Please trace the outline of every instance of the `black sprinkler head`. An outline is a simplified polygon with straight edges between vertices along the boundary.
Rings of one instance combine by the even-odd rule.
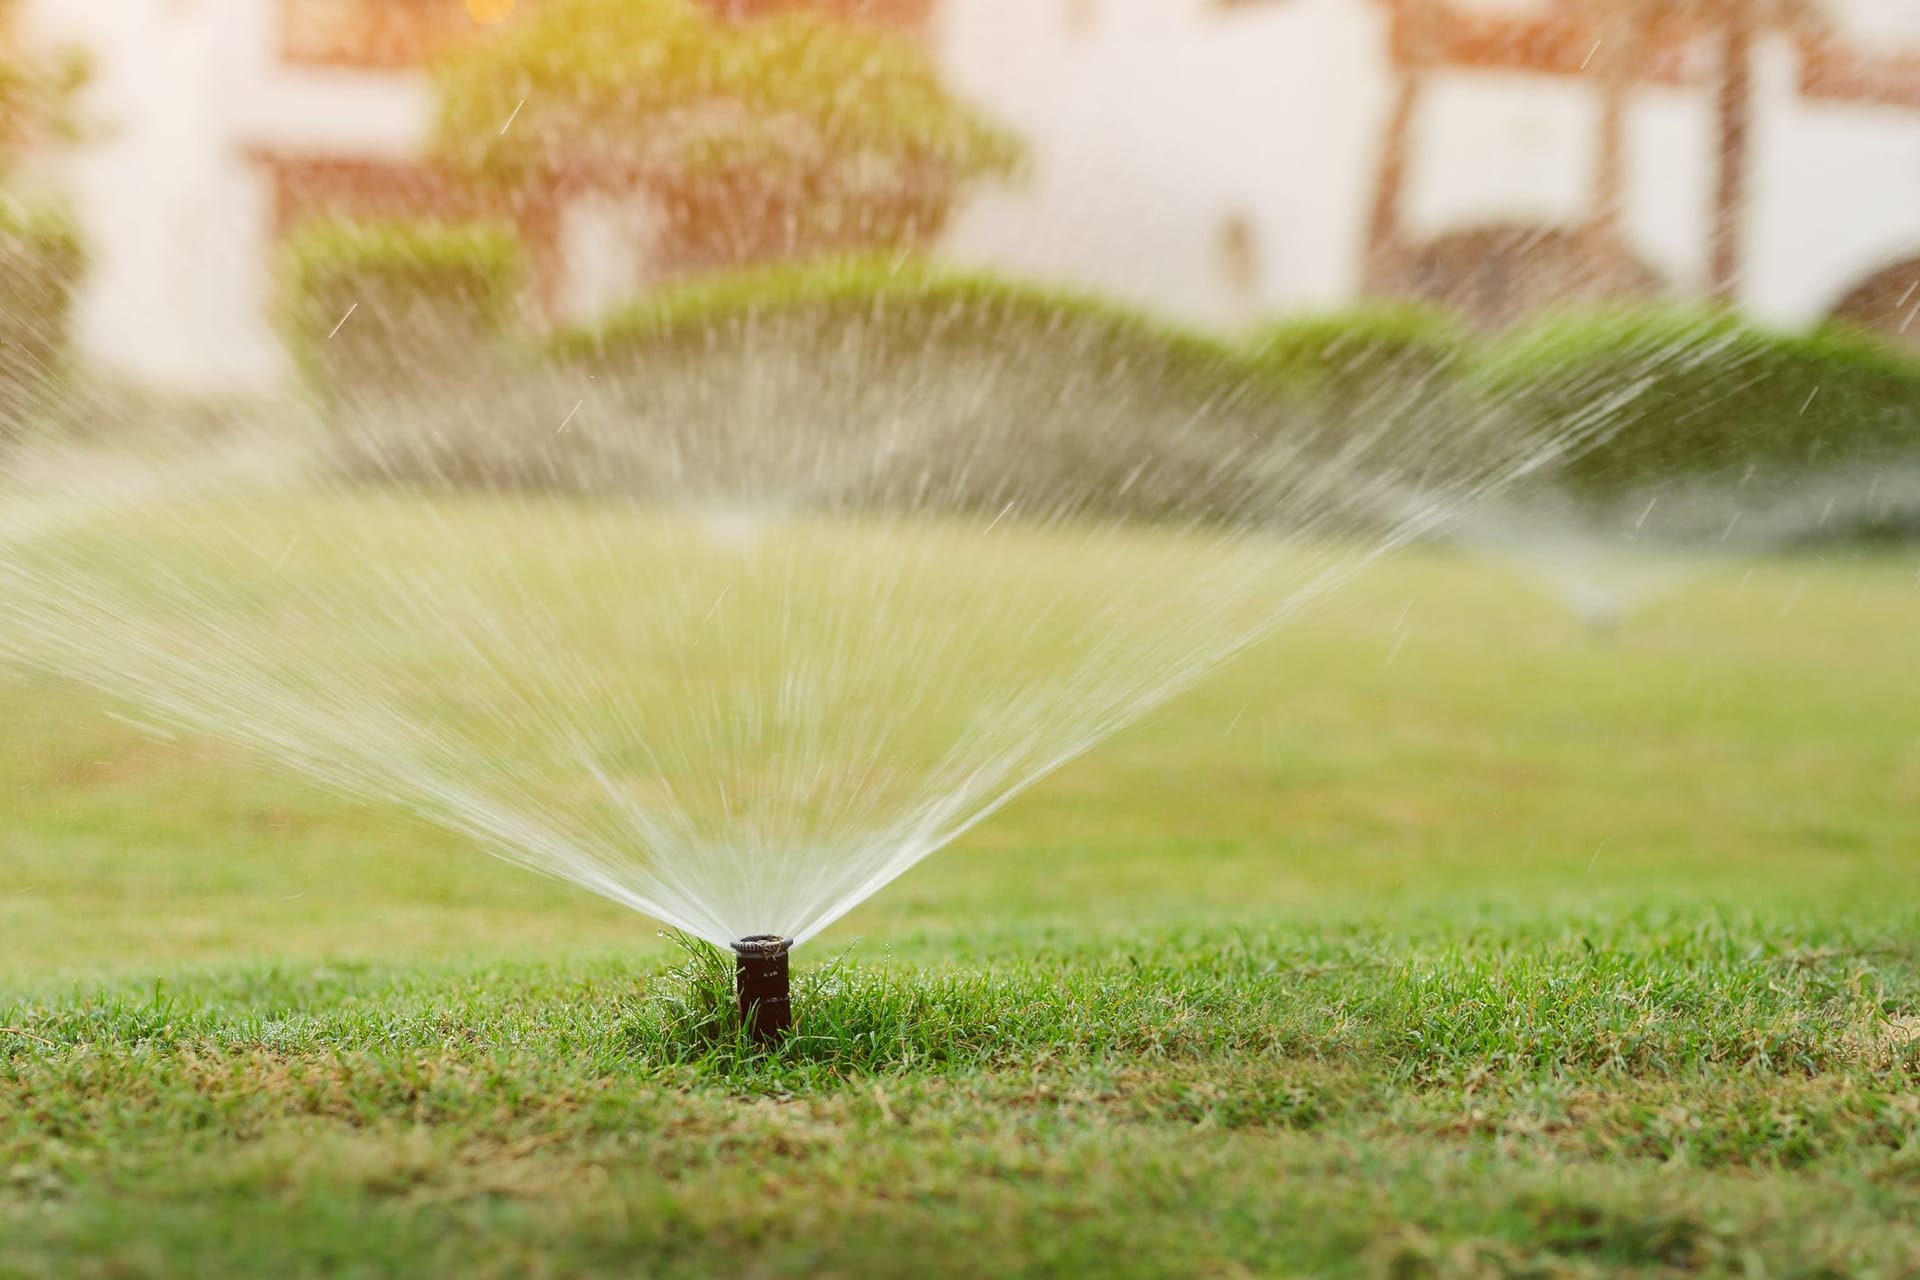
[[[792,1019],[789,995],[789,954],[792,942],[784,937],[769,934],[745,937],[730,944],[737,957],[736,983],[739,1015],[753,1043],[763,1045],[775,1044],[790,1030]]]

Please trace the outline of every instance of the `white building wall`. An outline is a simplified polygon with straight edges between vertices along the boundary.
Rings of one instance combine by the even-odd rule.
[[[1414,128],[1414,158],[1403,216],[1409,231],[1422,238],[1489,223],[1570,224],[1583,218],[1590,207],[1597,153],[1598,98],[1586,85],[1538,76],[1446,72],[1429,75]]]
[[[1920,48],[1920,5],[1911,0],[1821,0],[1821,10],[1834,25],[1862,47],[1882,50],[1892,47]]]
[[[1280,308],[1330,305],[1351,296],[1358,284],[1366,200],[1388,99],[1383,14],[1366,0],[1305,0],[1235,9],[1184,0],[951,0],[941,7],[936,42],[955,87],[994,110],[1030,140],[1033,170],[1023,187],[980,195],[957,221],[947,242],[953,256],[1113,291],[1208,321],[1231,323]],[[1224,228],[1236,217],[1253,227],[1257,277],[1248,296],[1234,289],[1221,248]]]
[[[1384,7],[1375,0],[1294,0],[1226,6],[1207,0],[942,0],[932,40],[954,84],[1028,137],[1034,160],[1025,184],[979,195],[957,217],[947,244],[951,257],[1095,288],[1219,325],[1350,301],[1358,291],[1371,190],[1392,90]],[[431,110],[423,77],[279,67],[273,0],[25,0],[29,35],[89,45],[98,68],[88,107],[101,135],[59,164],[97,263],[79,314],[81,343],[104,364],[161,385],[268,387],[285,364],[271,331],[270,191],[246,155],[260,145],[363,156],[404,157],[424,141]],[[1801,100],[1791,45],[1773,40],[1762,51],[1746,297],[1762,316],[1784,324],[1812,321],[1869,271],[1920,248],[1920,112]],[[1490,221],[1572,222],[1588,209],[1596,159],[1598,100],[1591,87],[1543,76],[1437,73],[1418,121],[1407,213],[1415,231],[1427,236]],[[1629,109],[1629,239],[1638,254],[1683,288],[1705,283],[1714,151],[1712,105],[1703,91],[1642,88]],[[1868,49],[1920,48],[1920,0],[1827,0],[1844,33]],[[1224,241],[1234,224],[1249,230],[1251,279],[1235,282]],[[1484,6],[1524,11],[1542,0],[1472,0]]]
[[[207,3],[187,9],[163,0],[31,0],[22,16],[29,39],[84,45],[93,55],[95,77],[83,107],[93,139],[61,162],[61,175],[86,237],[94,265],[77,317],[80,341],[97,358],[131,375],[161,384],[219,378],[223,362],[244,365],[261,354],[261,336],[245,314],[246,267],[236,256],[254,237],[258,199],[229,159],[235,109],[232,87],[244,64],[244,48],[220,22],[222,5]]]
[[[1246,311],[1337,305],[1357,291],[1368,203],[1390,88],[1381,6],[1373,0],[1306,0],[1225,10],[1194,0],[948,0],[937,39],[954,80],[1032,139],[1037,173],[1023,190],[981,196],[957,224],[950,243],[960,256],[1101,287],[1217,322],[1244,318]],[[1815,322],[1862,276],[1920,247],[1920,112],[1809,101],[1797,95],[1797,54],[1784,38],[1761,47],[1744,299],[1762,317],[1785,326]],[[1590,210],[1598,157],[1599,94],[1590,81],[1458,70],[1431,74],[1417,119],[1404,218],[1420,238],[1499,221],[1572,225]],[[1627,109],[1627,205],[1622,218],[1630,249],[1683,292],[1706,287],[1717,146],[1712,97],[1703,89],[1639,88]],[[1838,33],[1871,52],[1920,48],[1920,0],[1827,0]],[[1239,212],[1252,219],[1265,271],[1251,305],[1229,289],[1216,250],[1223,220]],[[1544,0],[1470,0],[1474,8],[1515,14],[1542,11]]]
[[[82,224],[93,265],[77,318],[81,346],[105,365],[156,386],[233,389],[269,386],[284,369],[284,356],[271,328],[271,191],[248,157],[250,148],[268,142],[350,154],[399,155],[418,144],[427,126],[427,94],[417,78],[325,72],[286,73],[276,65],[276,6],[259,0],[26,0],[22,31],[37,42],[85,46],[92,54],[95,73],[82,107],[93,136],[59,163],[59,178]]]
[[[1756,119],[1756,162],[1751,198],[1745,302],[1760,315],[1783,324],[1803,323],[1826,315],[1849,289],[1877,269],[1920,253],[1920,112],[1883,107],[1819,102],[1796,97],[1797,59],[1792,49],[1779,43],[1766,49],[1760,63],[1760,107]]]
[[[1686,292],[1704,292],[1708,283],[1717,140],[1713,111],[1706,96],[1698,92],[1653,88],[1636,93],[1626,114],[1626,206],[1622,213],[1623,233],[1631,250],[1670,284]]]

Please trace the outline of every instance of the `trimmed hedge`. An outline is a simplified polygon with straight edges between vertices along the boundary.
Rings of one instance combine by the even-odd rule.
[[[522,272],[520,247],[511,231],[485,224],[384,221],[317,223],[295,233],[284,250],[282,325],[290,353],[325,416],[335,464],[345,473],[373,481],[491,488],[515,462],[473,450],[468,422],[492,422],[519,388],[501,373],[515,350]],[[443,445],[450,430],[457,447]]]
[[[748,270],[687,284],[551,344],[560,365],[592,376],[590,430],[649,442],[634,470],[634,482],[682,492],[746,490],[865,505],[1057,509],[1064,504],[1105,513],[1154,514],[1198,513],[1227,501],[1235,426],[1260,411],[1262,379],[1243,351],[1088,295],[932,268],[906,260],[859,258]]]
[[[1655,484],[1690,502],[1733,492],[1757,509],[1811,479],[1833,484],[1920,458],[1920,363],[1853,333],[1774,334],[1717,313],[1646,309],[1551,316],[1483,345],[1443,311],[1387,305],[1280,323],[1239,344],[1203,336],[1096,297],[900,259],[842,259],[735,271],[688,282],[594,324],[530,345],[511,343],[519,260],[507,236],[489,229],[381,225],[310,229],[290,250],[291,333],[361,471],[404,482],[654,494],[678,501],[1084,512],[1137,517],[1283,520],[1305,509],[1360,524],[1391,520],[1405,504],[1498,475],[1578,425],[1584,443],[1531,481],[1595,512],[1613,510]]]
[[[67,351],[73,301],[87,264],[77,229],[65,214],[52,209],[24,207],[0,200],[0,443],[17,436],[47,409]]]
[[[481,357],[511,331],[517,316],[522,278],[521,250],[512,231],[483,223],[319,222],[295,232],[284,250],[283,329],[295,361],[324,397],[348,388],[394,388],[413,384],[423,375]]]
[[[1009,280],[991,273],[951,271],[908,257],[854,257],[777,265],[718,274],[670,288],[592,325],[554,336],[548,348],[559,359],[602,359],[639,351],[705,346],[715,335],[796,318],[816,331],[836,322],[871,326],[875,343],[900,352],[917,353],[933,343],[1002,345],[1028,335],[1067,342],[1075,354],[1100,359],[1120,372],[1163,376],[1184,384],[1214,384],[1224,375],[1246,380],[1254,371],[1246,356],[1228,343],[1190,332],[1093,294]]]
[[[1273,402],[1281,407],[1275,421],[1322,453],[1363,452],[1370,478],[1410,490],[1471,481],[1512,461],[1523,444],[1483,399],[1471,375],[1480,352],[1474,335],[1453,313],[1424,304],[1387,302],[1281,320],[1256,333],[1247,347]]]
[[[1281,320],[1262,329],[1249,343],[1250,356],[1268,376],[1292,394],[1338,405],[1363,405],[1380,399],[1382,385],[1413,388],[1456,381],[1473,346],[1470,332],[1451,312],[1420,304],[1384,304]]]
[[[1482,386],[1509,405],[1524,429],[1541,437],[1602,413],[1601,440],[1560,466],[1560,479],[1573,493],[1602,499],[1657,483],[1787,485],[1814,474],[1914,463],[1920,456],[1920,363],[1863,336],[1831,328],[1796,335],[1771,332],[1722,313],[1642,309],[1561,316],[1522,329],[1492,352],[1480,371]]]

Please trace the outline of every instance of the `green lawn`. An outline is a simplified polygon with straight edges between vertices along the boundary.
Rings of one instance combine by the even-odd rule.
[[[8,789],[0,872],[0,1275],[1249,1275],[1920,1275],[1920,597],[1913,554],[1733,565],[1659,604],[1603,644],[1500,570],[1425,551],[1380,568],[1313,616],[1030,793],[848,917],[800,955],[799,1037],[779,1059],[753,1058],[704,1029],[713,993],[647,921],[481,856],[392,812],[305,792],[220,743],[157,740],[86,691],[44,680],[0,685],[0,770]]]

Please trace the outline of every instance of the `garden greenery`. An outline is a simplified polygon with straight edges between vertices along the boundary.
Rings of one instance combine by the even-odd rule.
[[[74,223],[63,212],[45,207],[19,205],[0,198],[0,279],[6,282],[0,293],[0,431],[14,431],[46,410],[67,349],[73,301],[87,261]]]
[[[42,416],[66,350],[74,296],[86,265],[82,243],[73,221],[57,208],[17,203],[0,189],[0,434],[14,434],[30,419]],[[88,59],[76,50],[46,53],[15,46],[7,40],[16,0],[0,0],[0,185],[8,182],[23,157],[36,148],[75,140],[81,128],[73,103],[89,77]]]
[[[971,181],[1013,173],[1023,157],[1018,138],[945,90],[930,55],[905,35],[800,10],[729,20],[690,0],[551,0],[497,38],[454,50],[434,70],[439,104],[434,145],[443,159],[511,188],[586,185],[621,194],[644,188],[664,201],[685,238],[725,241],[691,247],[721,260],[763,249],[771,236],[795,251],[902,242],[938,228],[956,195]]]
[[[1005,502],[1017,457],[1024,485],[1058,480],[1087,490],[1088,469],[1104,465],[1098,443],[1054,424],[1063,418],[1104,423],[1103,431],[1185,436],[1190,452],[1157,451],[1162,473],[1149,483],[1115,481],[1131,515],[1189,514],[1220,498],[1205,456],[1245,440],[1233,432],[1302,429],[1322,443],[1365,430],[1414,435],[1473,426],[1496,445],[1504,432],[1516,453],[1580,415],[1605,410],[1603,439],[1560,464],[1551,480],[1577,499],[1608,503],[1663,481],[1717,483],[1904,464],[1920,454],[1920,363],[1864,334],[1834,329],[1778,334],[1716,312],[1667,307],[1547,315],[1494,338],[1479,338],[1444,312],[1392,303],[1276,323],[1239,342],[1208,336],[1086,293],[935,267],[910,256],[832,258],[705,274],[596,321],[518,344],[518,359],[567,377],[589,374],[606,421],[640,441],[660,431],[684,456],[779,404],[778,430],[827,441],[888,413],[961,438],[972,430],[1000,433],[964,461],[984,487],[964,502]],[[427,335],[454,361],[513,332],[519,263],[507,234],[489,229],[383,225],[317,227],[290,248],[293,331],[311,369],[322,345],[334,363],[321,380],[416,376],[411,335]],[[363,345],[320,342],[354,303]],[[994,424],[968,407],[967,389],[992,398]],[[982,463],[995,450],[1008,454],[1007,474]]]
[[[522,281],[521,253],[511,230],[484,224],[395,221],[369,222],[317,222],[295,232],[283,251],[282,327],[298,366],[324,391],[355,383],[386,384],[417,377],[423,364],[459,363],[477,357],[510,331],[515,321]]]
[[[1864,333],[1830,327],[1797,334],[1770,331],[1719,311],[1640,308],[1549,316],[1522,328],[1495,346],[1481,363],[1482,383],[1532,430],[1545,431],[1605,397],[1612,397],[1607,438],[1600,447],[1564,463],[1563,480],[1575,492],[1601,498],[1653,482],[1790,478],[1836,469],[1912,464],[1920,455],[1920,362]]]

